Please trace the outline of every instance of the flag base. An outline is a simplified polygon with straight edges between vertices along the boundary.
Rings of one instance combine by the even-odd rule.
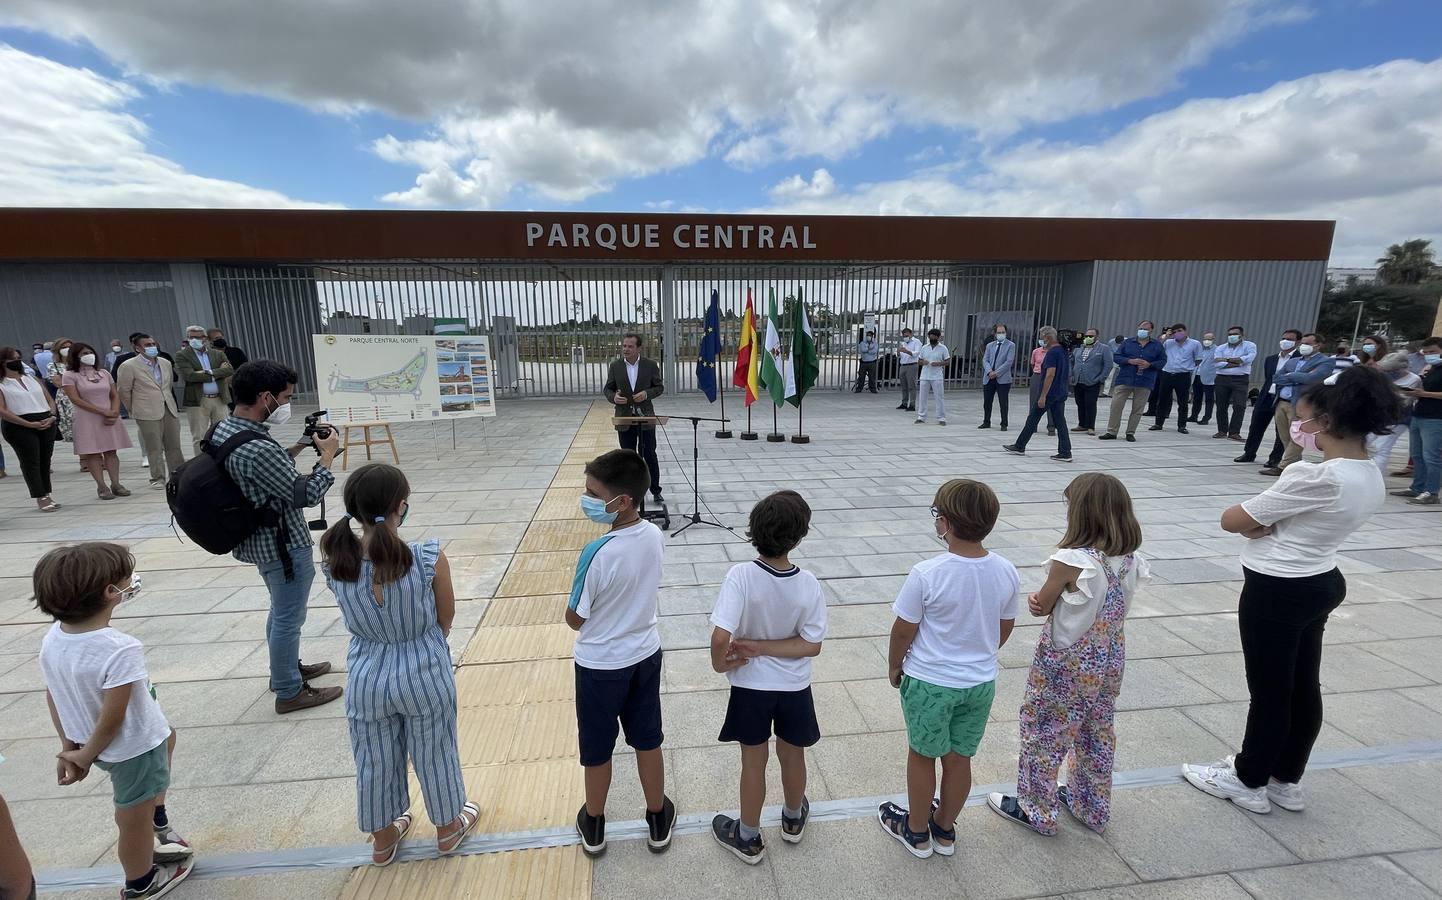
[[[722,439],[729,439],[733,437],[732,431],[728,430],[719,430],[713,433],[715,438]]]
[[[790,437],[790,442],[798,444],[808,444],[811,440],[808,435],[800,434]]]
[[[757,441],[759,436],[757,433],[750,431],[745,431],[740,434],[740,439],[744,441]]]
[[[783,434],[777,433],[768,433],[765,439],[769,442],[785,442],[787,437]]]

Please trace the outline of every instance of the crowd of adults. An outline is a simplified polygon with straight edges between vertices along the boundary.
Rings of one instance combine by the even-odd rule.
[[[221,329],[190,326],[174,354],[163,350],[160,341],[144,331],[132,333],[125,344],[113,338],[103,354],[93,345],[65,337],[32,344],[29,358],[14,346],[0,347],[0,428],[38,510],[51,514],[63,508],[53,497],[53,456],[56,443],[69,443],[82,471],[92,475],[100,501],[130,496],[132,492],[122,483],[118,452],[133,446],[123,419],[133,420],[152,489],[163,489],[169,476],[186,458],[179,431],[182,410],[188,419],[193,453],[210,427],[226,418],[232,403],[230,383],[236,369],[247,361],[244,351],[228,344]],[[0,449],[0,478],[8,477],[6,456]]]
[[[1117,335],[1107,343],[1095,328],[1085,330],[1071,348],[1063,344],[1055,327],[1042,326],[1024,371],[1030,374],[1027,422],[1015,441],[1004,449],[1021,454],[1045,417],[1047,433],[1058,437],[1057,461],[1072,460],[1072,441],[1066,413],[1067,397],[1075,403],[1075,433],[1134,443],[1143,420],[1151,421],[1147,431],[1164,431],[1175,416],[1176,432],[1190,435],[1189,425],[1215,425],[1211,438],[1244,444],[1236,463],[1253,463],[1269,432],[1274,437],[1260,473],[1274,478],[1301,459],[1303,446],[1297,439],[1296,401],[1307,386],[1327,381],[1351,366],[1372,367],[1385,374],[1404,400],[1405,418],[1387,434],[1370,436],[1366,446],[1384,475],[1412,478],[1408,486],[1392,492],[1418,505],[1437,505],[1442,469],[1442,337],[1429,337],[1404,349],[1391,347],[1385,335],[1367,335],[1355,352],[1347,339],[1328,346],[1319,334],[1286,328],[1277,339],[1275,352],[1265,355],[1239,324],[1193,338],[1184,322],[1157,329],[1153,322],[1143,320],[1131,336]],[[902,410],[914,411],[918,384],[932,388],[940,424],[946,424],[943,402],[944,380],[952,355],[933,328],[926,346],[916,340],[910,328],[902,328],[896,347]],[[995,409],[1000,430],[1009,430],[1009,401],[1020,352],[1004,325],[997,325],[978,359],[982,390],[982,429],[992,429]],[[874,330],[868,329],[857,347],[860,365],[854,391],[876,390],[879,347]],[[1389,457],[1403,434],[1409,435],[1409,461],[1389,474]],[[1096,418],[1099,397],[1112,400],[1107,420],[1099,434]],[[1256,374],[1263,376],[1259,390],[1251,389]],[[925,403],[916,421],[926,421]]]

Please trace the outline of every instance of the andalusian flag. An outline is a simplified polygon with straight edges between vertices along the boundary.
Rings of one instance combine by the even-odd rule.
[[[782,371],[783,362],[779,319],[777,309],[774,288],[770,290],[764,351],[761,355],[759,367],[759,385],[769,393],[775,405],[779,407],[785,402],[787,388]]]
[[[757,367],[758,359],[754,309],[750,288],[748,288],[746,304],[743,316],[740,341],[738,345],[736,365],[733,374],[733,386],[744,388],[745,405],[749,407],[755,402],[760,393],[757,378]]]
[[[792,312],[792,337],[787,364],[787,392],[786,399],[798,408],[805,394],[815,383],[819,374],[819,362],[816,343],[805,309],[800,288],[798,288]]]

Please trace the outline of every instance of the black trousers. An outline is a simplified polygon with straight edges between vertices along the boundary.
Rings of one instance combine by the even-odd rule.
[[[1275,403],[1270,394],[1264,394],[1259,396],[1254,406],[1248,433],[1244,447],[1244,454],[1254,457],[1266,435],[1270,433],[1274,436],[1274,442],[1267,460],[1269,464],[1275,465],[1281,461],[1285,447],[1275,432],[1274,423]],[[1233,427],[1240,428],[1240,416]],[[1219,403],[1218,412],[1220,418],[1222,408]]]
[[[878,360],[860,362],[856,383],[854,388],[854,392],[860,392],[863,386],[863,382],[867,382],[870,391],[877,392],[877,380]]]
[[[1178,427],[1185,427],[1188,410],[1188,396],[1191,384],[1192,373],[1188,372],[1178,373],[1160,372],[1157,387],[1157,399],[1155,409],[1155,423],[1162,426],[1169,417],[1174,401],[1178,410]]]
[[[1250,788],[1262,787],[1273,777],[1288,784],[1300,781],[1324,719],[1320,675],[1324,628],[1330,613],[1344,601],[1347,582],[1338,569],[1312,576],[1289,578],[1267,575],[1244,568],[1244,584],[1239,603],[1239,626],[1250,701],[1245,737],[1234,764],[1239,779]]]
[[[1102,387],[1101,383],[1085,385],[1079,383],[1074,385],[1073,394],[1078,413],[1077,430],[1095,430],[1095,425],[1098,396]]]
[[[1213,414],[1215,385],[1207,385],[1203,384],[1200,376],[1194,376],[1192,383],[1191,402],[1192,414],[1191,421],[1199,421],[1202,425],[1210,422]],[[1203,404],[1205,404],[1205,408],[1203,412]]]
[[[1000,424],[1004,427],[1008,425],[1010,383],[999,384],[993,379],[985,382],[983,388],[983,424],[991,424],[993,400],[999,397],[1000,405]]]
[[[50,496],[52,489],[50,471],[54,445],[58,434],[58,428],[53,426],[42,431],[28,428],[8,421],[0,424],[0,432],[13,449],[19,461],[22,474],[33,500]],[[39,421],[50,417],[49,413],[20,414],[26,421]]]
[[[1250,381],[1249,376],[1218,374],[1214,388],[1217,411],[1217,434],[1240,434],[1245,413]],[[1262,403],[1259,396],[1258,407]]]
[[[629,428],[618,430],[619,443],[621,448],[638,452],[646,462],[650,473],[650,489],[653,495],[657,496],[661,494],[660,468],[656,450],[656,430],[635,425]]]

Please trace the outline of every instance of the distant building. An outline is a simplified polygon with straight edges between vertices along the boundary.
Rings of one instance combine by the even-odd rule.
[[[1376,268],[1361,268],[1329,267],[1326,271],[1326,277],[1338,290],[1353,284],[1360,285],[1368,285],[1375,284],[1378,279],[1378,273]]]

